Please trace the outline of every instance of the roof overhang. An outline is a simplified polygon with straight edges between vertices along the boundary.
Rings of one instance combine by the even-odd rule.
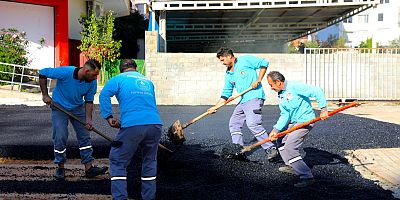
[[[111,10],[113,12],[113,16],[115,17],[119,17],[126,16],[130,14],[130,0],[102,0],[104,6],[104,10],[107,11]]]
[[[290,41],[305,36],[339,22],[344,19],[361,12],[379,3],[379,0],[251,0],[229,1],[165,1],[155,0],[148,3],[150,7],[156,14],[165,13],[166,19],[166,39],[169,47],[174,46],[184,46],[199,44],[210,46],[243,41],[256,43],[259,41],[271,40]]]

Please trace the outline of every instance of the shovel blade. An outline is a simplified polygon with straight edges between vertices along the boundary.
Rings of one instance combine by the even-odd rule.
[[[169,137],[169,140],[175,144],[180,144],[184,142],[186,140],[185,137],[182,126],[181,122],[178,120],[177,120],[169,127],[167,136]]]

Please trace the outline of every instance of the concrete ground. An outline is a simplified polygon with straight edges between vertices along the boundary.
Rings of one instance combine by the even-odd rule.
[[[372,127],[372,121],[362,121],[362,123],[367,122],[371,124],[365,124],[371,132],[365,134],[371,134],[370,144],[366,143],[360,144],[349,145],[346,151],[346,157],[348,161],[364,178],[375,182],[384,189],[391,190],[395,198],[400,198],[400,150],[399,146],[400,136],[397,132],[397,138],[391,136],[389,140],[385,140],[385,132],[379,132],[380,135],[373,135],[378,130],[389,124],[400,125],[400,118],[398,114],[400,111],[400,105],[395,103],[368,103],[358,107],[349,109],[341,113],[358,117],[371,119],[385,123],[376,123],[378,127]],[[44,105],[39,94],[22,93],[5,90],[0,90],[0,105],[17,105],[40,106]],[[195,117],[196,113],[201,114],[205,107],[198,108],[194,107],[177,106],[175,110],[174,106],[170,107],[161,108],[165,116],[164,120],[165,126],[169,126],[176,119],[191,119],[186,116],[189,116]],[[204,130],[202,127],[206,126],[206,122],[200,122],[187,130],[186,133],[189,139],[193,139],[191,143],[202,142],[197,136],[202,132],[197,130]],[[218,135],[212,135],[222,129],[217,127],[210,129],[210,136],[216,136],[218,141]],[[344,143],[349,144],[353,144],[352,140],[357,138],[345,138],[339,138]],[[180,111],[185,108],[193,111],[183,116]],[[226,120],[214,120],[213,124],[227,124]],[[277,119],[268,119],[264,121],[269,124]],[[357,118],[352,118],[352,123],[356,123]],[[346,126],[346,121],[337,123]],[[336,108],[335,104],[330,104],[330,108]],[[336,127],[340,130],[345,130],[345,127]],[[384,143],[391,143],[390,149]],[[390,130],[394,131],[399,131],[398,127]],[[379,141],[382,145],[377,144],[373,141]],[[318,139],[314,145],[319,146]],[[13,142],[3,140],[3,143]],[[355,133],[358,130],[350,130]],[[396,133],[389,133],[392,135],[396,135]],[[325,122],[323,124],[322,126],[326,126]],[[359,135],[358,137],[367,137]],[[357,148],[353,150],[354,145]]]

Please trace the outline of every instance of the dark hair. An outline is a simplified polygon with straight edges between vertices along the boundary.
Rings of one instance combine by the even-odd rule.
[[[101,65],[97,60],[93,59],[89,59],[89,60],[85,62],[84,66],[86,66],[93,70],[95,70],[97,67],[100,71],[101,67]]]
[[[234,56],[233,51],[232,49],[224,47],[222,47],[218,50],[217,55],[216,57],[219,58],[222,56],[224,57],[228,55],[230,55]]]
[[[272,71],[268,73],[267,77],[270,77],[273,82],[276,82],[277,80],[281,80],[279,81],[284,82],[285,80],[285,78],[280,72],[276,71]]]
[[[137,67],[137,65],[134,60],[130,59],[125,59],[121,61],[120,66],[120,71],[121,73],[125,70],[129,68],[131,68],[136,69]]]

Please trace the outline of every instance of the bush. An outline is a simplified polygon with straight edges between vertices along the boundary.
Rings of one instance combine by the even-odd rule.
[[[0,62],[12,64],[23,65],[23,66],[27,65],[28,61],[26,56],[28,53],[27,51],[28,41],[26,38],[26,32],[19,32],[16,28],[4,29],[4,28],[0,30]],[[0,71],[12,73],[14,67],[5,65],[0,65]],[[0,73],[0,79],[2,80],[11,81],[12,74]],[[15,73],[20,73],[21,69],[19,67]]]
[[[117,59],[113,61],[108,60],[103,63],[103,67],[105,70],[105,77],[104,84],[110,79],[114,76],[118,75],[120,73],[119,69],[120,63],[122,60],[123,59]],[[142,74],[145,75],[145,71],[144,60],[136,59],[134,59],[137,65],[137,71]],[[98,83],[101,85],[102,85],[102,83]]]
[[[294,42],[289,42],[288,49],[288,53],[291,54],[299,53],[298,49],[297,48],[293,43]]]
[[[78,48],[83,52],[85,57],[89,59],[97,59],[101,63],[111,62],[115,62],[115,60],[120,54],[119,50],[121,46],[121,41],[113,40],[114,24],[114,18],[111,11],[104,16],[97,19],[93,11],[90,16],[82,16],[79,21],[82,26],[81,36],[82,34],[82,44]],[[106,76],[106,69],[102,67],[100,74],[100,83],[104,84],[107,79]]]
[[[368,38],[366,41],[362,41],[359,46],[359,48],[372,48],[372,38]]]
[[[400,48],[400,36],[399,38],[389,41],[389,48]]]

